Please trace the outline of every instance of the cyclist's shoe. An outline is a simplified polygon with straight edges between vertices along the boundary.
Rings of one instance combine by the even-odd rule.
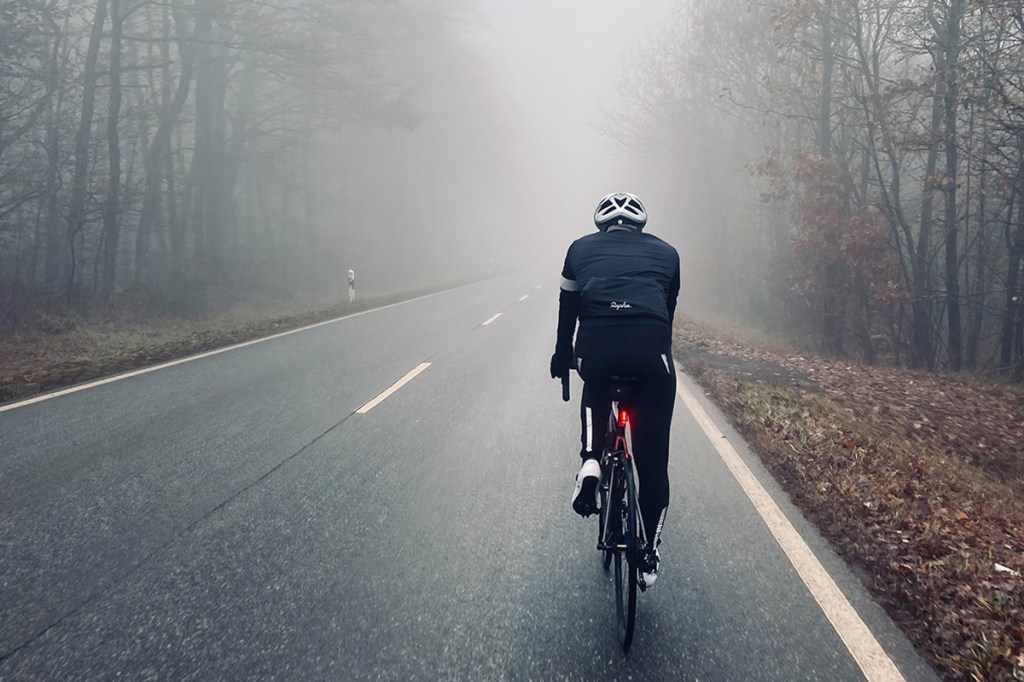
[[[599,463],[596,459],[586,459],[576,477],[575,488],[572,497],[572,508],[578,514],[584,517],[588,517],[592,514],[598,513],[599,509],[598,494],[598,485],[600,481],[601,471]]]
[[[658,576],[658,569],[660,561],[660,556],[657,548],[648,548],[643,551],[640,561],[640,586],[643,591],[653,586]]]

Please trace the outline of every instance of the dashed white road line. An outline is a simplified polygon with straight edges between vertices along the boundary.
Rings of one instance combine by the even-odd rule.
[[[501,317],[502,317],[503,313],[498,313],[482,323],[482,326],[488,326]]]
[[[529,298],[529,294],[522,296],[519,300],[520,302],[524,301]]]
[[[432,363],[424,362],[408,373],[394,384],[375,398],[356,410],[356,414],[364,415],[377,406],[429,367]]]
[[[468,284],[456,288],[433,293],[387,305],[358,312],[287,331],[171,361],[75,386],[6,405],[0,407],[0,414],[9,411],[116,382],[209,357],[310,330],[354,318],[423,300],[468,287],[474,284]]]
[[[855,660],[869,682],[904,682],[905,679],[829,574],[778,506],[690,391],[680,383],[677,387],[678,395],[707,436],[781,547]]]
[[[535,288],[538,290],[542,289],[543,287],[543,285],[539,285]]]

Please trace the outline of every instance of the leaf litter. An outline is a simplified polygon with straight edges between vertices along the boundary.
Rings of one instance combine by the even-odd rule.
[[[1024,680],[1024,392],[1018,387],[818,358],[688,320],[677,324],[674,343],[678,359],[747,439],[795,503],[850,564],[856,567],[869,590],[946,680]]]

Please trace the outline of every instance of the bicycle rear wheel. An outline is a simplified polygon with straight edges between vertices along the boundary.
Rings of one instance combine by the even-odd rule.
[[[619,482],[612,491],[613,499],[612,512],[616,512],[610,522],[616,524],[617,547],[613,560],[614,566],[616,597],[616,618],[619,641],[624,653],[628,653],[634,636],[637,599],[639,546],[638,542],[639,530],[638,511],[632,469],[629,462],[625,461],[616,476]]]
[[[610,414],[605,435],[605,449],[601,460],[602,476],[600,491],[600,505],[599,546],[602,542],[606,547],[612,547],[617,543],[615,539],[618,535],[617,525],[613,528],[609,522],[609,508],[614,506],[612,493],[613,479],[619,476],[619,468],[614,463],[613,454],[618,446],[618,423],[616,414],[613,409]],[[613,550],[607,548],[602,557],[604,571],[608,571],[614,556]]]
[[[612,468],[602,463],[602,475],[599,487],[599,502],[600,506],[599,513],[598,540],[598,547],[607,546],[609,538],[608,515],[610,499],[609,491],[611,482]],[[603,568],[608,572],[612,559],[613,553],[610,549],[602,550],[602,560]]]

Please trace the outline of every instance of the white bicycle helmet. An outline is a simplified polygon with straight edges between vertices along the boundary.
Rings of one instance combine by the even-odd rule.
[[[604,231],[611,226],[620,225],[629,226],[641,231],[647,222],[647,214],[644,206],[638,197],[629,193],[614,193],[608,195],[601,200],[596,210],[594,218],[595,223],[599,230]]]

